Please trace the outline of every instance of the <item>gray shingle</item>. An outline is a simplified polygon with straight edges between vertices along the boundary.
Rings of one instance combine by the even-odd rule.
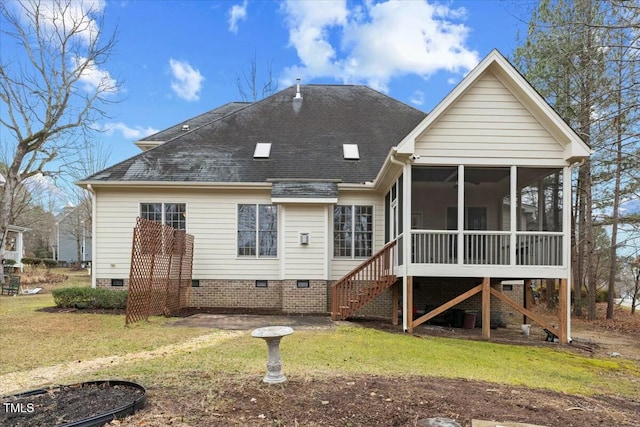
[[[134,181],[211,182],[259,182],[296,179],[303,180],[337,180],[350,183],[373,181],[391,147],[397,144],[425,117],[425,113],[364,86],[338,85],[303,85],[302,91],[303,100],[294,101],[295,87],[288,88],[260,101],[233,110],[196,128],[191,127],[189,132],[180,131],[167,142],[89,177],[85,181],[125,182]],[[257,142],[271,142],[271,152],[268,159],[253,159],[253,153]],[[342,143],[359,144],[360,160],[344,160]],[[181,128],[181,124],[158,134]]]

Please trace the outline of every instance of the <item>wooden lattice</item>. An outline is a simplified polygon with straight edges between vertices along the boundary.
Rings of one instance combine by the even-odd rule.
[[[132,252],[126,315],[126,324],[148,319],[151,315],[169,315],[186,306],[191,285],[191,275],[194,237],[181,230],[177,230],[171,227],[154,221],[138,218],[133,234]]]

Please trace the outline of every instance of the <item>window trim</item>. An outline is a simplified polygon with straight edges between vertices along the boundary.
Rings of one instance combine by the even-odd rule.
[[[331,251],[333,260],[361,260],[370,258],[375,252],[376,226],[376,203],[368,204],[359,204],[354,203],[350,204],[334,204],[331,217],[331,231],[332,247]],[[345,256],[335,255],[335,220],[334,222],[335,208],[340,206],[347,206],[351,208],[351,233],[352,237],[351,242],[351,255]],[[355,256],[355,208],[358,207],[367,207],[371,208],[371,254],[364,256]]]
[[[280,249],[280,242],[281,238],[280,233],[280,209],[278,204],[270,203],[236,203],[235,228],[235,251],[236,259],[270,259],[275,260],[279,259]],[[254,206],[256,210],[255,211],[256,222],[255,227],[255,255],[243,255],[239,254],[239,214],[241,205]],[[275,255],[260,255],[260,246],[259,244],[260,240],[259,215],[260,206],[273,206],[276,210],[276,219],[275,223],[276,227],[275,231],[276,235],[275,249],[276,253]]]

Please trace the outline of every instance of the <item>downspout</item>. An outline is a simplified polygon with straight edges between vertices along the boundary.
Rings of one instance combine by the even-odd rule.
[[[403,331],[408,331],[409,327],[409,315],[414,315],[409,313],[408,312],[408,283],[406,271],[406,263],[405,265],[405,273],[402,278],[403,298],[402,304],[402,308],[403,320],[402,318]],[[390,162],[398,165],[402,166],[404,172],[405,162],[401,162],[394,157],[397,153],[397,147],[393,147],[390,158]],[[398,251],[399,245],[396,245],[396,251]],[[405,229],[403,225],[403,234]],[[405,193],[405,200],[407,196]],[[404,206],[403,208],[403,214],[404,212]],[[388,227],[388,224],[384,225]],[[406,259],[406,253],[405,256]]]
[[[92,222],[91,245],[91,284],[92,288],[96,288],[96,265],[95,261],[96,255],[96,213],[97,212],[96,205],[96,194],[91,184],[87,184],[87,190],[91,193],[92,203]]]

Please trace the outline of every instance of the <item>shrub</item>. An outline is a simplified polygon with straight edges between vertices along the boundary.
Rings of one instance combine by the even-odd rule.
[[[596,302],[600,303],[609,301],[608,300],[608,290],[606,289],[601,289],[596,292]]]
[[[96,309],[126,309],[127,291],[114,291],[105,289],[82,287],[75,287],[73,288],[64,288],[52,290],[52,293],[56,306],[63,308]]]
[[[42,259],[42,262],[46,265],[44,266],[48,269],[56,267],[58,265],[58,261],[54,259]]]
[[[38,258],[24,257],[21,260],[22,263],[29,266],[33,266],[38,265],[42,263],[42,260]]]
[[[7,267],[13,267],[16,263],[16,261],[12,259],[3,259],[3,265]]]

